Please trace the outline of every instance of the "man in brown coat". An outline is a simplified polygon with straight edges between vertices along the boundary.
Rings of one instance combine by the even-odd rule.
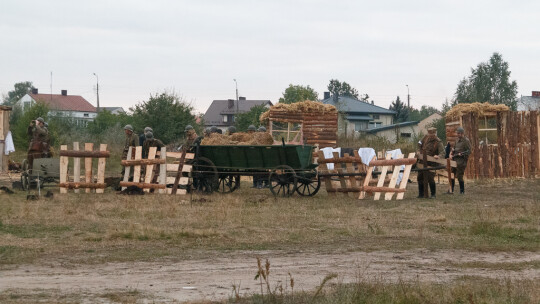
[[[420,152],[428,156],[431,156],[437,159],[443,159],[445,155],[445,150],[441,140],[437,137],[436,132],[436,128],[432,127],[428,129],[428,135],[424,136],[422,140],[419,142],[420,148]],[[431,194],[431,198],[435,198],[436,196],[435,172],[431,171],[419,171],[417,177],[419,193],[418,198],[424,198],[424,179],[426,174]],[[429,166],[436,166],[439,164],[428,163]]]
[[[45,123],[43,118],[39,117],[35,120],[31,121],[29,126],[27,130],[27,134],[31,137],[31,139],[27,155],[28,165],[29,163],[29,169],[32,170],[33,164],[33,160],[38,158],[42,158],[47,151],[49,150],[48,145],[48,129],[44,125]]]

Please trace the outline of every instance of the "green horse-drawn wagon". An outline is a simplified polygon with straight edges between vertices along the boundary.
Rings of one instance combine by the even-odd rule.
[[[317,164],[313,164],[312,160],[313,146],[307,145],[278,145],[252,146],[200,145],[194,146],[195,154],[193,165],[193,185],[196,189],[207,192],[217,191],[224,193],[229,193],[234,191],[240,186],[240,176],[252,176],[259,179],[267,179],[270,191],[276,196],[290,196],[296,192],[303,196],[314,196],[320,188],[320,181],[316,170]]]

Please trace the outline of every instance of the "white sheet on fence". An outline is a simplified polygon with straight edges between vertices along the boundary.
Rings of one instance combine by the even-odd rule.
[[[374,149],[372,148],[360,148],[358,151],[358,153],[361,158],[363,163],[367,166],[369,166],[369,162],[376,156],[376,153]]]
[[[9,131],[6,136],[5,141],[5,155],[9,155],[11,152],[15,152],[15,149],[12,136],[11,131]]]
[[[394,159],[396,159],[399,155],[403,154],[402,153],[400,149],[397,149],[395,150],[388,151],[385,153],[390,154],[391,154],[391,158]],[[398,176],[396,187],[397,185],[398,187],[401,181],[403,176],[403,172],[400,172]],[[404,171],[405,167],[405,165],[402,165],[400,169],[400,171]]]
[[[328,147],[321,149],[326,159],[333,158],[333,152],[336,152],[341,153],[341,148],[339,147],[337,148]],[[333,170],[334,168],[334,164],[332,163],[327,163],[327,167],[329,170]]]

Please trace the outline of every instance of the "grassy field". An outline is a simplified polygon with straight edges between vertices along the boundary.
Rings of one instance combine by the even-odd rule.
[[[54,198],[27,202],[26,193],[20,192],[10,195],[3,194],[0,201],[0,269],[8,269],[24,264],[40,264],[45,261],[58,260],[68,264],[98,265],[109,262],[137,262],[164,259],[179,261],[199,257],[212,257],[244,250],[280,250],[325,253],[362,251],[423,249],[432,250],[450,249],[487,252],[537,252],[540,248],[540,180],[499,180],[467,183],[467,195],[438,195],[437,199],[416,200],[416,184],[410,184],[404,201],[386,201],[360,200],[342,195],[331,197],[322,191],[314,197],[273,198],[268,190],[250,189],[247,182],[234,194],[185,197],[162,196],[158,195],[126,196],[109,193],[102,195],[69,194],[65,195],[55,194]],[[335,284],[316,297],[316,303],[369,303],[376,302],[429,303],[433,302],[450,303],[506,302],[527,303],[531,298],[530,290],[538,290],[538,283],[529,281],[520,282],[500,280],[484,281],[464,278],[448,286],[421,283],[386,284],[382,281],[359,280],[357,284]],[[514,263],[453,263],[452,267],[472,268],[521,269],[540,269],[540,263],[534,261]],[[35,298],[28,299],[25,295],[12,292],[10,296],[0,294],[1,302],[34,302]],[[313,294],[297,295],[297,299],[291,299],[289,294],[277,301],[287,303],[312,302]],[[108,298],[118,296],[128,302],[143,295],[133,291],[104,296]],[[260,297],[240,298],[240,302],[261,302],[268,298]],[[55,302],[56,296],[50,294],[43,299]],[[77,301],[77,297],[67,297],[65,302]],[[466,298],[472,294],[480,300]]]

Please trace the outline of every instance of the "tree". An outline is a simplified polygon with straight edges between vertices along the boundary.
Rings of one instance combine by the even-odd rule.
[[[504,104],[515,110],[517,106],[517,91],[518,87],[516,81],[510,81],[510,73],[508,63],[504,61],[499,53],[494,53],[488,61],[478,64],[477,69],[471,68],[471,75],[467,78],[463,78],[459,83],[454,96],[454,103],[488,102],[494,104]]]
[[[3,104],[8,106],[12,106],[13,105],[25,95],[30,92],[34,87],[31,81],[26,81],[24,82],[20,82],[15,84],[14,86],[14,90],[8,92],[3,98]]]
[[[352,97],[356,99],[359,99],[359,94],[357,90],[349,85],[348,83],[344,82],[340,82],[339,80],[335,79],[331,79],[329,85],[328,84],[328,89],[336,103],[338,99],[341,95],[342,96]],[[364,95],[368,98],[370,97],[366,95]]]
[[[412,108],[413,107],[409,108],[409,114],[408,119],[411,121],[420,121],[426,118],[435,113],[436,113],[440,112],[435,108],[430,106],[423,105],[420,109],[420,110]]]
[[[236,116],[235,121],[235,125],[238,132],[245,132],[250,125],[258,126],[260,123],[260,116],[264,113],[269,110],[266,106],[262,105],[258,105],[251,108],[250,111],[244,113],[240,113]]]
[[[392,102],[392,103],[388,109],[392,110],[396,112],[396,123],[400,122],[404,122],[408,120],[409,112],[409,110],[407,106],[402,102],[401,101],[399,96],[397,96],[396,100]]]
[[[294,85],[290,84],[283,94],[283,96],[279,100],[280,103],[284,103],[289,104],[303,101],[307,100],[316,101],[318,100],[318,93],[314,89],[309,86]]]
[[[94,135],[101,135],[107,130],[113,127],[118,126],[122,127],[131,122],[131,117],[124,113],[113,114],[109,111],[105,110],[101,110],[93,121],[89,122],[87,128],[88,132]]]
[[[160,94],[150,95],[149,101],[144,101],[129,109],[133,112],[131,123],[137,132],[142,132],[144,128],[148,126],[153,128],[155,137],[160,139],[166,144],[174,141],[183,138],[185,126],[188,125],[196,126],[196,121],[195,117],[192,113],[193,107],[180,98],[174,93],[165,92]]]

